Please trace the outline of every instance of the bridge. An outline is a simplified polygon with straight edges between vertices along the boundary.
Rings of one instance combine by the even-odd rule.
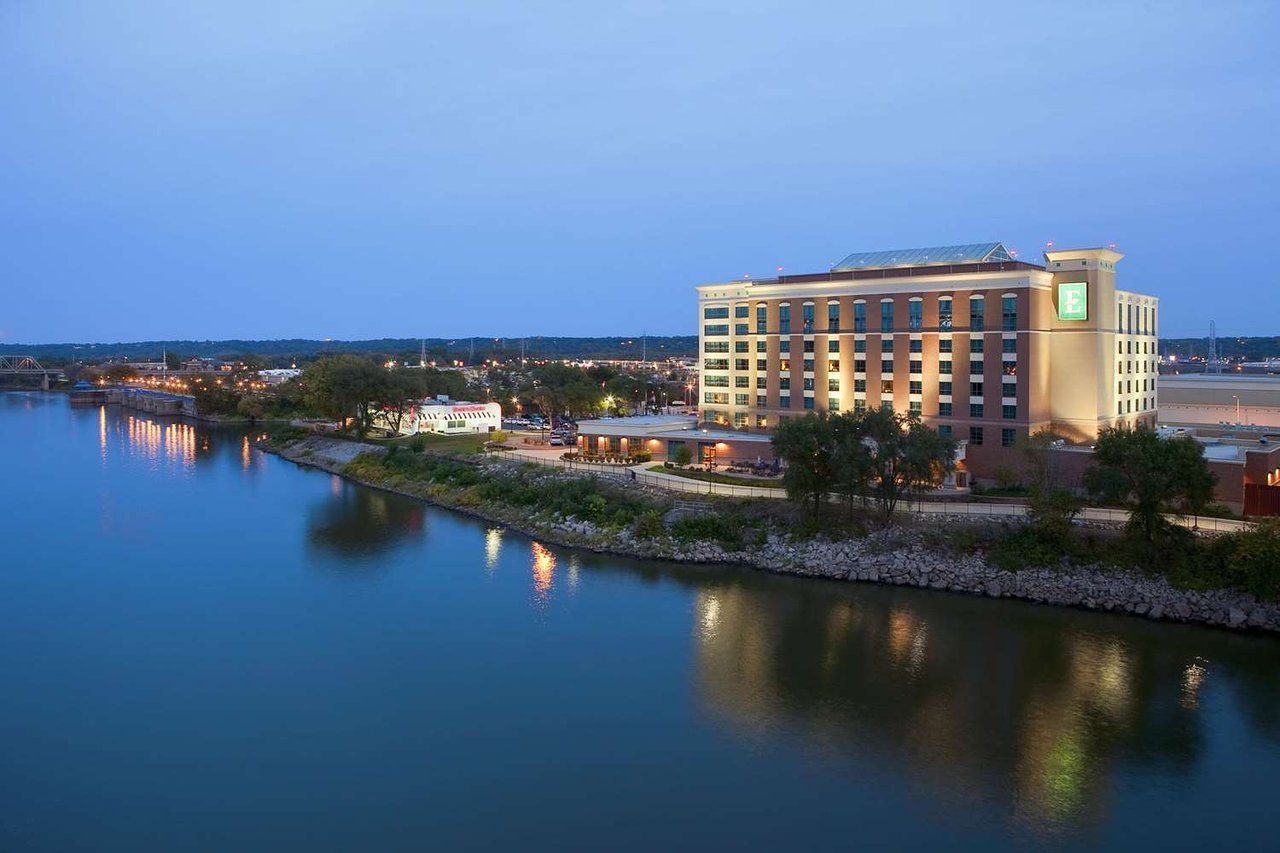
[[[60,368],[44,368],[34,357],[18,355],[8,356],[0,354],[0,378],[11,376],[40,376],[43,390],[48,390],[50,379],[60,380],[65,378],[65,372]]]

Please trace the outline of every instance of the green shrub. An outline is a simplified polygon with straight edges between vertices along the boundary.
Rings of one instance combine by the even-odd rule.
[[[666,534],[666,529],[661,512],[652,509],[643,511],[636,517],[633,527],[633,533],[637,538],[650,539],[660,538]]]
[[[683,541],[698,540],[711,540],[716,542],[727,550],[737,550],[741,545],[741,523],[737,518],[716,513],[686,514],[678,519],[674,526],[675,535]]]

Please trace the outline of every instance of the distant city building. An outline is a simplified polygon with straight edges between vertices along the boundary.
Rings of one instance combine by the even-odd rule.
[[[1043,265],[1019,260],[1000,243],[852,254],[827,272],[699,286],[700,421],[737,430],[768,430],[782,419],[819,411],[863,410],[884,405],[914,413],[963,445],[957,480],[962,487],[970,475],[991,478],[1000,464],[1015,460],[1015,445],[1030,432],[1047,426],[1071,441],[1091,442],[1102,428],[1119,424],[1156,423],[1158,299],[1116,287],[1116,266],[1123,256],[1107,247],[1045,251]]]
[[[269,386],[273,386],[281,384],[300,375],[302,371],[298,369],[288,368],[276,368],[274,369],[266,369],[257,371],[257,376]]]
[[[442,434],[489,433],[500,429],[502,418],[501,404],[494,402],[482,403],[474,402],[452,401],[444,397],[422,401],[409,412],[400,425],[400,434],[410,435],[428,432]],[[384,418],[383,425],[387,425]]]

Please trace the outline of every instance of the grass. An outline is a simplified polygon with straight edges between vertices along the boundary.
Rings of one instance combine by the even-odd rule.
[[[738,477],[713,472],[693,471],[677,468],[667,468],[662,464],[651,465],[647,470],[653,472],[667,474],[706,483],[709,477],[711,482],[723,484],[780,489],[784,487],[781,479],[761,480]]]
[[[487,438],[484,434],[470,433],[451,435],[442,435],[431,433],[421,433],[416,435],[387,438],[370,438],[366,440],[374,444],[391,447],[405,447],[411,449],[419,446],[422,451],[436,453],[457,454],[461,453],[466,454],[477,452],[483,445]]]

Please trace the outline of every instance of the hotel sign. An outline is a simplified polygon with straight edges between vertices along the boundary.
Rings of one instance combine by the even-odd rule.
[[[1058,288],[1058,320],[1087,320],[1087,285],[1084,281],[1076,283],[1061,283]]]

